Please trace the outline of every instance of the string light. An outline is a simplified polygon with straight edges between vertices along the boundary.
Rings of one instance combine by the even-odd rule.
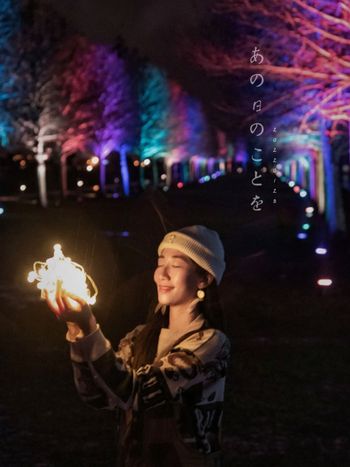
[[[82,266],[72,261],[69,257],[65,257],[60,244],[54,244],[54,256],[47,259],[45,262],[37,261],[33,264],[33,270],[28,275],[28,282],[33,283],[37,280],[37,287],[41,292],[41,298],[45,298],[45,292],[46,290],[50,299],[55,300],[57,281],[62,281],[62,289],[81,298],[89,304],[92,305],[96,303],[96,299],[98,292],[97,286],[91,277],[87,274]]]
[[[322,247],[317,247],[319,248],[316,248],[315,252],[317,253],[315,254],[322,255],[326,255],[327,253],[327,249]]]
[[[305,222],[302,226],[302,229],[305,230],[309,230],[310,228],[310,224],[306,223]]]
[[[4,208],[0,207],[0,215],[3,215],[5,211]]]
[[[89,173],[90,172],[93,170],[93,166],[91,165],[87,165],[86,169]]]
[[[314,212],[314,207],[310,206],[308,207],[306,207],[305,210],[306,214],[313,214]]]
[[[77,182],[77,186],[80,187],[81,187],[85,184],[84,183],[82,180],[78,180]]]
[[[183,188],[184,185],[183,182],[179,182],[178,181],[177,186],[179,189]]]
[[[307,191],[302,189],[299,194],[301,198],[305,198],[307,195]]]
[[[301,240],[303,240],[307,238],[307,234],[304,232],[300,232],[299,234],[298,232],[297,238]]]
[[[291,180],[288,182],[289,187],[293,188],[295,186],[295,182]]]
[[[27,188],[28,187],[24,184],[23,184],[21,185],[20,186],[20,191],[24,192]]]

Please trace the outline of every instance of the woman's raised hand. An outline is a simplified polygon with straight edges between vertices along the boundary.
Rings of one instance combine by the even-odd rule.
[[[58,280],[56,287],[56,292],[54,297],[45,290],[44,293],[47,304],[53,313],[60,319],[66,322],[70,333],[74,338],[81,330],[84,336],[88,334],[96,330],[97,326],[96,320],[89,306],[82,298],[62,289],[62,281]]]

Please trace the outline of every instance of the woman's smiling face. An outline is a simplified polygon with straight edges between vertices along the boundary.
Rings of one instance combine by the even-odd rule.
[[[154,273],[154,280],[157,286],[158,300],[161,305],[182,305],[190,302],[195,298],[197,290],[203,283],[203,278],[200,278],[195,263],[189,257],[175,249],[170,248],[166,248],[162,250],[161,254],[158,258],[158,265]]]

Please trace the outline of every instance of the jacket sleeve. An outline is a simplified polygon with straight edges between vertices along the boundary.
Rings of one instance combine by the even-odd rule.
[[[66,336],[70,343],[70,353],[73,369],[74,380],[76,388],[82,400],[91,406],[96,408],[111,409],[118,407],[125,409],[130,406],[134,392],[134,386],[136,381],[131,365],[133,341],[145,325],[140,325],[130,332],[120,341],[117,352],[113,351],[109,340],[106,339],[98,325],[96,331],[86,337],[72,341]],[[107,372],[104,368],[105,364],[113,366],[113,370]],[[103,365],[103,377],[96,369]],[[112,380],[108,379],[109,374]]]
[[[137,333],[137,328],[120,342],[118,352],[114,353],[109,342],[103,335],[100,328],[94,333],[75,343],[71,343],[71,355],[74,370],[76,386],[81,397],[91,405],[109,408],[119,407],[125,409],[131,406],[136,398],[137,409],[146,410],[170,400],[176,400],[190,387],[200,383],[204,384],[213,382],[223,377],[225,373],[229,356],[230,345],[226,335],[217,330],[209,329],[196,332],[181,342],[179,346],[174,348],[165,356],[151,364],[144,365],[136,371],[131,368],[132,348],[132,341]]]

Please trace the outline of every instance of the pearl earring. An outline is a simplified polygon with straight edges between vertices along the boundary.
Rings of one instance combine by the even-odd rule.
[[[200,301],[203,301],[205,297],[205,293],[204,290],[200,289],[197,292],[197,296]]]

